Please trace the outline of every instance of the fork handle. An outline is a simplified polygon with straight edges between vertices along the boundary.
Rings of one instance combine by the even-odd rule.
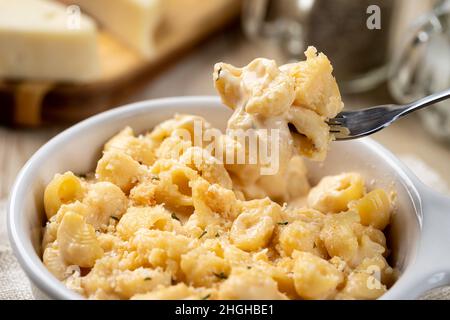
[[[411,103],[405,106],[405,111],[401,113],[401,116],[403,116],[410,113],[411,112],[421,109],[427,106],[432,105],[450,98],[450,88],[447,90],[430,95],[418,100]]]

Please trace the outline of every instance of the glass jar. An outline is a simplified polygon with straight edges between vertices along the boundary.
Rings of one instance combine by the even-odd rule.
[[[286,61],[303,59],[303,52],[307,45],[312,45],[327,55],[332,62],[335,69],[334,73],[343,91],[348,92],[355,92],[368,90],[387,78],[387,65],[389,58],[389,48],[391,33],[391,25],[396,0],[249,0],[244,1],[243,20],[244,31],[253,40],[275,41],[284,56]]]
[[[405,41],[399,46],[397,52],[392,61],[390,68],[389,88],[394,98],[400,103],[405,104],[436,92],[450,88],[450,0],[434,1],[435,7],[429,13],[419,16],[404,34]],[[450,143],[450,101],[447,100],[418,112],[425,127],[433,136]]]

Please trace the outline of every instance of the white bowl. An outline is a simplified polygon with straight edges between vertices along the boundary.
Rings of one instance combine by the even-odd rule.
[[[142,132],[171,117],[176,113],[185,113],[201,115],[218,128],[223,129],[231,112],[221,104],[217,97],[178,97],[136,103],[97,115],[74,126],[55,137],[36,152],[20,172],[12,190],[8,211],[8,225],[10,240],[17,258],[33,284],[34,291],[36,298],[71,299],[78,299],[82,297],[68,289],[47,270],[41,260],[40,246],[44,221],[43,200],[43,190],[55,174],[69,170],[78,173],[93,171],[100,156],[103,143],[128,124],[137,132]],[[450,199],[436,193],[426,187],[397,159],[388,151],[370,139],[364,138],[359,140],[332,143],[331,149],[324,164],[308,163],[311,178],[314,183],[322,176],[349,171],[356,171],[364,175],[367,181],[373,181],[374,185],[390,189],[394,187],[398,194],[396,213],[393,216],[388,238],[392,250],[391,261],[401,272],[400,278],[394,285],[381,299],[414,299],[427,290],[450,283]]]

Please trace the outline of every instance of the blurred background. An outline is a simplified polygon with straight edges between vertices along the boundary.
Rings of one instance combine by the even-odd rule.
[[[280,64],[303,59],[303,51],[312,44],[329,57],[335,68],[334,73],[340,85],[346,108],[363,108],[378,104],[405,103],[437,91],[450,87],[450,0],[159,0],[141,1],[141,8],[126,0],[0,0],[0,199],[7,197],[16,174],[30,156],[43,144],[66,127],[96,113],[131,102],[170,96],[201,95],[215,95],[212,79],[213,64],[221,60],[241,67],[257,57],[273,58]],[[450,102],[441,104],[408,117],[372,136],[405,161],[426,183],[443,192],[447,192],[450,181]],[[76,65],[78,48],[71,37],[75,31],[86,41],[79,54],[87,61],[98,64],[98,70],[82,80],[62,71]],[[77,30],[77,23],[85,18],[98,26],[96,30],[88,28]],[[55,73],[42,71],[44,65],[53,66]],[[52,37],[51,32],[60,33],[60,37]],[[67,53],[67,45],[75,46]],[[94,50],[87,56],[91,44]]]

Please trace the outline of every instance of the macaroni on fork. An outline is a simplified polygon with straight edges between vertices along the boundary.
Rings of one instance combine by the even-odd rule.
[[[251,132],[257,141],[270,145],[277,142],[280,167],[275,175],[262,175],[260,170],[264,165],[259,157],[254,163],[228,163],[209,150],[203,140],[196,144],[192,135],[198,123],[203,130],[214,129],[204,118],[190,115],[176,115],[144,135],[136,135],[128,126],[107,142],[94,173],[81,177],[69,172],[55,175],[45,190],[44,202],[47,219],[42,244],[44,264],[52,274],[69,288],[89,299],[376,299],[384,293],[395,280],[395,271],[386,260],[389,253],[384,232],[389,223],[393,208],[391,196],[381,189],[368,190],[363,177],[355,172],[325,177],[315,186],[310,186],[303,157],[318,161],[323,160],[332,139],[326,121],[342,110],[343,105],[330,63],[325,55],[310,47],[306,52],[306,61],[278,67],[272,60],[256,59],[242,69],[221,62],[214,67],[214,83],[224,103],[235,111],[228,123],[228,128],[234,130],[257,129]],[[226,148],[222,150],[243,151],[246,161],[250,156],[245,144],[230,135],[222,134],[217,137]],[[280,133],[278,142],[259,132],[265,129],[277,129]]]

